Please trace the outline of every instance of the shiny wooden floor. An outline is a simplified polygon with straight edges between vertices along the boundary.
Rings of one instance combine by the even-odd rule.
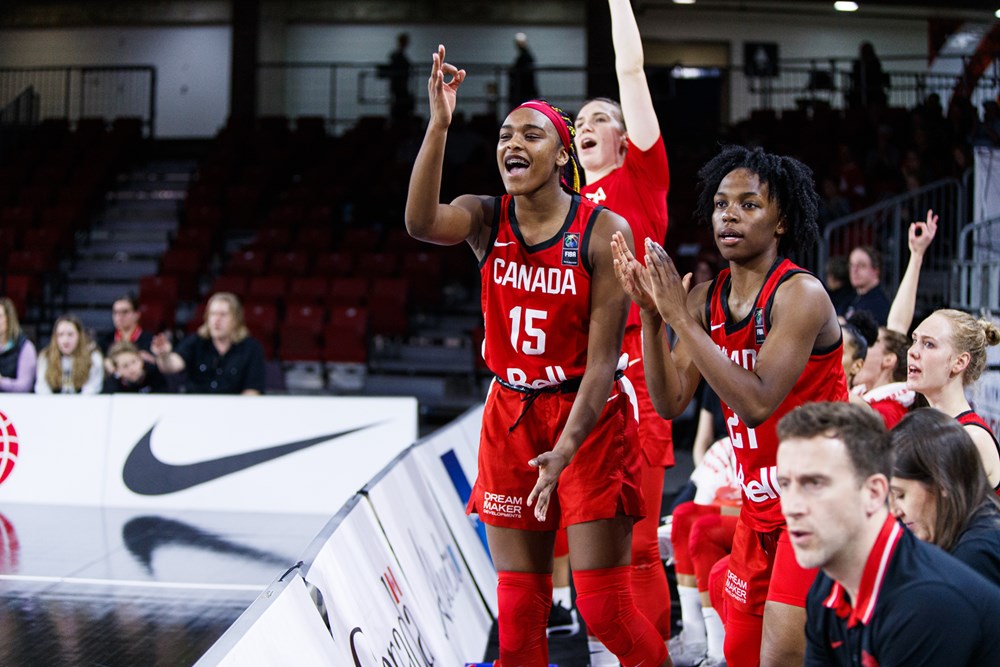
[[[158,512],[59,506],[5,504],[0,510],[0,666],[29,666],[178,666],[194,664],[254,600],[264,587],[293,565],[328,519],[319,515],[250,514],[169,510]]]

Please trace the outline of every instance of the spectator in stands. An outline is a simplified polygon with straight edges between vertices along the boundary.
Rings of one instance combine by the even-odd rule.
[[[39,356],[36,371],[35,392],[39,394],[100,394],[103,378],[103,367],[101,353],[92,342],[79,319],[72,315],[62,315],[55,322],[52,336],[48,345]]]
[[[890,307],[890,300],[880,285],[881,257],[878,251],[872,246],[859,246],[852,250],[849,257],[849,268],[850,282],[856,294],[847,307],[845,314],[848,318],[857,310],[866,310],[872,314],[880,325],[886,324]]]
[[[842,326],[843,346],[842,363],[849,388],[853,386],[855,377],[862,369],[870,346],[877,340],[878,326],[869,312],[861,310],[852,314]],[[861,398],[855,396],[852,391],[852,401],[856,399],[862,403]]]
[[[850,283],[849,267],[847,258],[839,256],[829,258],[825,271],[825,285],[838,316],[844,316],[850,304],[857,295]]]
[[[536,83],[535,64],[534,56],[528,47],[528,40],[526,34],[519,31],[515,36],[515,44],[517,51],[517,56],[509,72],[509,102],[511,106],[515,106],[527,100],[537,99],[539,95]]]
[[[978,452],[970,437],[956,420],[933,408],[922,408],[906,416],[890,434],[893,453],[893,466],[890,484],[891,510],[917,537],[944,549],[996,584],[1000,586],[1000,502],[985,477]]]
[[[378,71],[379,77],[389,79],[390,97],[390,117],[396,123],[403,121],[412,116],[416,99],[410,90],[409,82],[411,70],[411,64],[405,52],[409,43],[409,34],[404,32],[397,35],[397,47],[390,55],[387,64],[381,66]]]
[[[891,464],[889,437],[880,419],[860,407],[838,403],[814,403],[801,406],[781,419],[778,429],[780,440],[777,459],[780,501],[799,566],[821,568],[808,594],[805,665],[1000,665],[1000,636],[996,632],[996,619],[1000,613],[1000,589],[941,550],[921,542],[896,522],[887,505]]]
[[[820,209],[818,215],[818,223],[822,228],[831,221],[848,216],[851,212],[850,202],[839,190],[833,178],[827,176],[821,179],[820,188]]]
[[[111,375],[105,377],[102,393],[108,394],[117,393],[166,393],[168,389],[166,380],[154,362],[145,361],[136,345],[128,341],[119,341],[112,344],[108,352],[107,358],[113,370]]]
[[[887,95],[886,90],[890,84],[889,76],[883,71],[881,63],[871,42],[863,41],[859,48],[859,56],[853,63],[850,78],[850,87],[847,98],[848,107],[852,109],[878,109],[886,107]]]
[[[258,341],[250,336],[244,321],[242,305],[236,295],[226,292],[217,292],[210,297],[207,304],[204,323],[197,332],[184,339],[175,350],[166,335],[161,333],[153,337],[152,348],[159,370],[166,376],[186,371],[185,392],[191,393],[260,395],[265,391],[265,366],[263,349]]]
[[[114,326],[114,331],[101,337],[98,344],[105,357],[105,372],[110,375],[115,372],[110,356],[110,349],[113,343],[121,341],[131,342],[138,348],[144,361],[153,362],[154,358],[150,350],[152,339],[152,334],[144,330],[140,324],[141,313],[137,299],[131,293],[119,297],[112,303],[112,319]]]
[[[16,308],[12,300],[6,297],[0,297],[0,392],[19,393],[31,392],[35,382],[37,358],[36,348],[21,329]]]

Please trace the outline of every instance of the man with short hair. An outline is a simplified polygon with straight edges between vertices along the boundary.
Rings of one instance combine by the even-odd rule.
[[[881,257],[878,251],[872,246],[860,246],[853,249],[849,256],[849,278],[856,295],[848,305],[845,315],[849,319],[857,310],[866,310],[872,314],[880,326],[886,326],[891,304],[889,298],[880,285]]]
[[[996,631],[996,620],[1000,615],[1000,589],[950,555],[917,539],[888,512],[887,501],[891,457],[888,436],[880,417],[861,407],[845,403],[812,403],[797,408],[779,421],[778,477],[782,507],[795,555],[801,568],[821,568],[807,596],[806,665],[919,666],[1000,665],[1000,635]]]

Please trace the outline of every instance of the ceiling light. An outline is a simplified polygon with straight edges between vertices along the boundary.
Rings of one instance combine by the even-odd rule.
[[[691,5],[695,4],[696,0],[673,0],[673,3],[676,4],[687,5]]]
[[[839,0],[834,3],[834,9],[838,11],[845,12],[852,12],[857,11],[859,7],[857,3],[852,1],[846,0]]]

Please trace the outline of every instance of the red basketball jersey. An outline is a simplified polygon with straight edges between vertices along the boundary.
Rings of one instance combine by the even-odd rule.
[[[531,246],[526,245],[517,222],[513,197],[506,195],[498,199],[490,246],[480,264],[485,331],[483,357],[488,367],[497,377],[511,385],[538,388],[556,385],[568,379],[581,377],[586,369],[590,318],[591,272],[587,253],[591,229],[601,208],[575,195],[562,228],[550,239]]]
[[[781,417],[804,403],[822,401],[848,401],[848,392],[841,360],[842,340],[828,350],[814,351],[801,375],[785,399],[765,422],[754,428],[748,428],[723,400],[722,405],[737,462],[737,477],[743,492],[742,518],[755,531],[765,532],[775,529],[784,523],[780,508],[778,487],[776,481],[777,424]],[[706,313],[713,341],[735,363],[749,370],[754,370],[756,357],[765,340],[771,322],[770,311],[776,292],[784,281],[793,275],[806,272],[788,260],[779,258],[771,270],[748,316],[738,323],[729,318],[728,300],[730,287],[730,270],[725,268],[712,283],[706,305]]]
[[[661,244],[665,242],[668,224],[667,195],[670,181],[668,161],[662,136],[646,151],[641,151],[629,141],[624,164],[593,183],[589,183],[581,188],[581,194],[595,204],[604,206],[625,218],[632,229],[637,258],[644,263],[645,254],[644,244],[647,237]],[[627,326],[641,326],[638,306],[632,304]]]

